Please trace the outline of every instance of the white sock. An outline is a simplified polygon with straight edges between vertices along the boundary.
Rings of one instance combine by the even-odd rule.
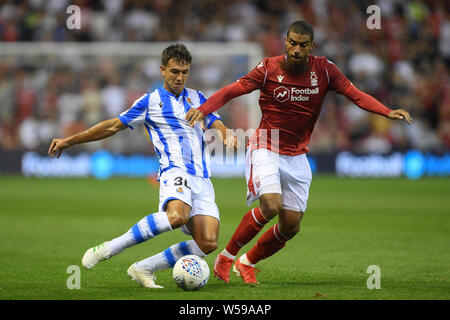
[[[235,260],[236,256],[231,254],[232,253],[230,253],[225,249],[220,253],[223,255],[228,258],[233,259],[231,260]]]
[[[250,263],[250,261],[248,259],[246,254],[242,255],[239,259],[239,262],[243,264],[251,267],[255,267],[255,264]]]
[[[169,222],[166,212],[156,212],[145,217],[133,226],[124,234],[107,242],[108,248],[112,256],[117,254],[121,252],[125,249],[154,237],[161,233],[173,230]]]
[[[132,236],[132,233],[128,232],[127,232],[121,236],[115,238],[110,241],[106,242],[106,244],[110,253],[110,257],[118,254],[121,252],[125,249],[130,247],[136,244]]]
[[[171,267],[169,263],[165,260],[164,256],[164,252],[161,252],[157,254],[148,258],[142,260],[136,263],[136,264],[138,268],[152,271],[156,271],[166,269]]]
[[[161,270],[173,267],[178,259],[185,255],[193,254],[202,257],[207,256],[203,253],[194,240],[190,240],[175,244],[171,246],[162,252],[138,262],[136,267],[153,271]]]

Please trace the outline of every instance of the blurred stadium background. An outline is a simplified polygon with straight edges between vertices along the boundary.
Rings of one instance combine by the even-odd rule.
[[[372,95],[389,107],[407,109],[416,121],[411,125],[369,114],[335,93],[328,94],[310,144],[309,158],[315,172],[337,173],[342,176],[407,176],[414,179],[423,176],[448,176],[450,172],[450,84],[448,74],[450,55],[450,7],[448,1],[335,1],[269,0],[249,1],[239,0],[221,1],[199,0],[184,1],[164,0],[82,0],[78,1],[56,0],[0,0],[0,174],[23,174],[29,176],[93,176],[105,178],[115,175],[145,176],[156,170],[155,154],[146,134],[125,133],[103,141],[75,147],[59,162],[45,158],[51,138],[66,136],[87,128],[99,121],[116,116],[131,105],[138,96],[162,84],[159,69],[161,50],[169,43],[182,42],[187,44],[194,57],[188,86],[202,90],[207,95],[245,75],[262,57],[281,54],[284,49],[283,39],[288,25],[296,19],[305,19],[314,25],[316,47],[312,54],[326,56],[340,68],[358,88]],[[258,92],[232,101],[219,111],[230,128],[256,128],[259,122]],[[377,4],[381,10],[381,30],[366,28],[367,6]],[[69,29],[67,7],[73,4],[81,9],[81,29]],[[243,165],[225,169],[215,168],[216,175],[243,175]]]

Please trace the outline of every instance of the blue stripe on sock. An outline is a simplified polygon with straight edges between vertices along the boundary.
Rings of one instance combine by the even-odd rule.
[[[171,248],[169,248],[164,251],[163,252],[164,255],[167,261],[172,268],[174,266],[176,262],[176,258],[175,257],[172,253],[170,249]]]
[[[157,236],[160,232],[160,231],[156,225],[153,214],[147,216],[147,221],[152,234],[154,235],[152,236]]]
[[[187,241],[183,241],[185,242],[180,242],[179,245],[181,251],[183,255],[184,257],[184,255],[188,255],[192,254],[192,253],[187,244]]]
[[[144,240],[140,232],[139,228],[137,224],[136,224],[132,227],[132,231],[134,239],[137,243],[140,243],[144,241]]]

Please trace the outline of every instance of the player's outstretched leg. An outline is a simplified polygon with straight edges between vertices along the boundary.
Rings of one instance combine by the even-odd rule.
[[[279,215],[279,223],[269,229],[260,237],[255,245],[244,255],[239,258],[236,262],[233,270],[243,279],[245,283],[254,284],[258,283],[255,276],[255,264],[260,260],[268,258],[283,248],[288,240],[292,239],[300,230],[300,224],[303,216],[303,212],[289,210],[283,209]]]
[[[183,232],[191,235],[194,239],[178,243],[155,255],[134,264],[128,269],[128,274],[132,279],[136,281],[141,285],[148,288],[160,288],[155,282],[156,278],[154,272],[173,267],[178,259],[185,255],[191,254],[203,257],[215,250],[217,247],[217,242],[219,227],[219,221],[215,216],[201,215],[195,215],[189,219],[184,228]]]
[[[268,221],[261,213],[259,206],[249,211],[245,214],[235,232],[224,250],[216,257],[214,265],[214,274],[217,278],[226,282],[229,282],[229,277],[233,261],[234,261],[241,247],[248,243],[255,237]]]
[[[178,259],[185,255],[196,255],[202,257],[206,256],[194,240],[190,240],[178,243],[171,246],[165,250],[155,255],[135,263],[128,268],[128,276],[133,280],[138,282],[141,286],[149,288],[162,288],[162,286],[157,285],[155,282],[156,278],[153,272],[173,267]]]
[[[118,254],[125,249],[154,237],[161,233],[172,230],[172,227],[170,223],[166,212],[158,212],[146,216],[133,226],[124,234],[118,237],[91,248],[87,250],[82,259],[82,263],[83,267],[90,269],[100,262],[110,258],[113,256]]]
[[[250,284],[257,284],[260,283],[256,280],[255,271],[260,271],[255,268],[256,263],[261,260],[269,257],[277,252],[284,247],[289,239],[280,232],[278,223],[265,232],[258,240],[256,244],[251,248],[249,252],[240,257],[235,264],[233,270],[236,274],[242,278],[245,283]]]

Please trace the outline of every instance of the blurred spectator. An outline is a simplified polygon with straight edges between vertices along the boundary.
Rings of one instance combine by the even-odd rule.
[[[333,1],[329,0],[231,0],[227,1],[197,0],[182,1],[168,0],[143,1],[137,0],[3,0],[0,9],[0,42],[41,41],[66,42],[99,41],[103,42],[196,41],[254,41],[261,44],[266,56],[283,54],[285,30],[293,20],[304,19],[312,23],[315,29],[315,47],[313,54],[324,55],[338,66],[358,88],[369,93],[389,107],[408,109],[416,122],[408,126],[363,112],[340,96],[332,94],[325,99],[310,146],[312,152],[333,152],[344,149],[356,152],[389,152],[411,148],[434,151],[447,151],[450,147],[450,84],[448,74],[450,62],[450,1],[414,0],[379,0],[372,3],[360,0]],[[122,57],[113,55],[92,57],[69,55],[19,57],[0,55],[0,135],[1,149],[33,149],[46,144],[49,136],[70,134],[88,127],[101,120],[118,115],[143,93],[160,86],[159,57],[142,56]],[[237,79],[249,71],[246,62],[239,58],[200,60],[194,58],[189,85],[210,94],[220,87]],[[248,124],[244,101],[236,100],[222,112],[230,127],[245,128]],[[124,144],[120,138],[113,144],[107,141],[83,147],[89,150],[106,145],[121,152],[141,152],[141,137]],[[68,30],[66,26],[66,9],[71,3],[81,7],[82,30]],[[367,9],[368,4],[377,4],[381,10],[381,30],[366,29]]]
[[[84,87],[81,92],[84,118],[84,121],[88,127],[92,126],[103,119],[102,110],[102,97],[100,93],[99,87],[97,83],[94,79],[88,78],[85,82]]]
[[[115,117],[125,110],[127,105],[126,102],[125,92],[124,88],[120,85],[119,80],[117,75],[113,75],[106,79],[107,83],[105,87],[101,91],[101,96],[102,102],[105,107],[105,117],[110,118]]]

